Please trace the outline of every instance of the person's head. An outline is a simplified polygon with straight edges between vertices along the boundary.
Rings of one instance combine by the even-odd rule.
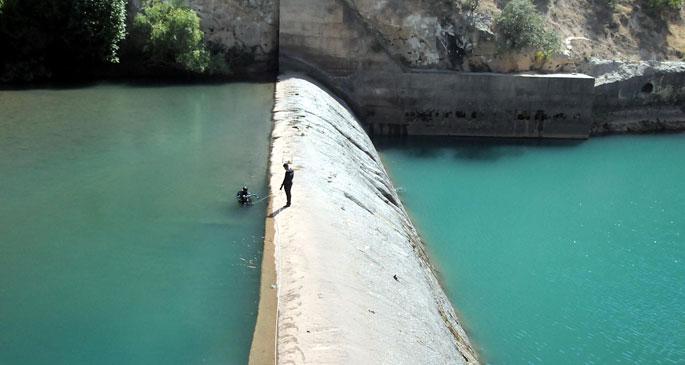
[[[247,186],[243,186],[242,190],[243,192],[247,192],[248,190]]]
[[[289,167],[289,165],[287,162],[283,164],[284,169],[286,169],[286,171]]]

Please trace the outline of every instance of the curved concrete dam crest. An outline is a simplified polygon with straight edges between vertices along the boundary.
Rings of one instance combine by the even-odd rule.
[[[477,357],[425,254],[423,244],[399,199],[372,143],[356,119],[346,107],[314,83],[295,77],[281,77],[276,87],[270,168],[271,218],[273,223],[277,284],[277,364],[478,364]],[[295,171],[291,207],[285,208],[285,196],[279,189],[284,173],[282,163],[291,161]]]

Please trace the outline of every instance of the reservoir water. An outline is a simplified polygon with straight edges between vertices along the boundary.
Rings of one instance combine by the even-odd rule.
[[[273,84],[231,84],[225,85],[140,87],[120,85],[108,85],[56,90],[0,91],[0,364],[246,364],[256,316],[265,206],[238,207],[233,195],[245,183],[255,192],[266,191],[266,171],[273,90]]]
[[[484,362],[491,364],[685,364],[685,135],[594,138],[580,143],[522,143],[472,142],[451,139],[414,139],[401,144],[382,144],[380,150],[402,198],[424,238],[433,261],[439,269],[446,288]]]

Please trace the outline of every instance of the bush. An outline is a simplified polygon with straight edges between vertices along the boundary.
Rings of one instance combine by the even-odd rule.
[[[661,14],[670,11],[678,11],[683,6],[684,0],[645,0],[645,6],[647,10],[652,12]]]
[[[205,71],[209,65],[210,57],[204,43],[204,34],[200,28],[200,19],[193,10],[158,0],[149,0],[142,11],[134,19],[133,28],[142,41],[142,49],[149,67],[163,70],[178,69],[200,73]]]
[[[499,44],[500,49],[513,50],[531,49],[542,52],[547,56],[553,55],[559,51],[560,45],[559,37],[555,32],[547,30],[544,25],[544,20],[535,7],[531,0],[512,0],[505,7],[500,15],[496,20],[497,30],[501,36]]]
[[[35,0],[0,0],[0,81],[29,81],[48,78],[55,76],[83,75],[108,63],[118,62],[119,44],[126,35],[126,0],[85,0],[57,1]]]

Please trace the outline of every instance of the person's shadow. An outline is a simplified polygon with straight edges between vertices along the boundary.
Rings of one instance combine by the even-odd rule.
[[[287,206],[283,206],[278,209],[274,211],[270,214],[267,216],[270,218],[274,218],[282,211],[287,208]]]

